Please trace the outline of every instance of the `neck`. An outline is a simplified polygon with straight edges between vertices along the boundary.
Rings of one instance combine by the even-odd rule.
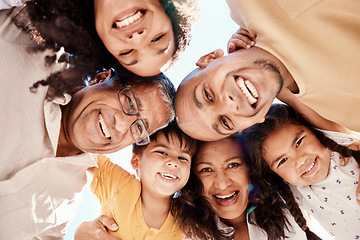
[[[147,193],[142,192],[141,196],[142,204],[142,210],[144,218],[144,219],[148,227],[153,228],[160,229],[161,227],[165,221],[168,215],[170,210],[171,198],[170,196],[164,197],[155,197],[150,194],[145,194]]]
[[[238,240],[239,239],[246,240],[250,239],[249,236],[248,227],[246,219],[246,214],[244,214],[239,217],[235,219],[221,219],[221,221],[222,221],[226,224],[233,227],[235,229],[235,233],[234,240]]]

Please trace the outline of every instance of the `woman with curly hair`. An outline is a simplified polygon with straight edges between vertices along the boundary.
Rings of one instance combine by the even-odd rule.
[[[250,160],[250,165],[260,176],[259,180],[277,190],[284,200],[288,209],[296,219],[300,213],[297,209],[299,204],[309,214],[315,218],[333,239],[358,239],[360,222],[359,194],[358,190],[360,151],[351,150],[348,146],[359,141],[360,137],[356,132],[344,133],[320,130],[314,127],[292,108],[284,104],[274,104],[270,109],[263,123],[259,123],[246,130],[246,142]],[[341,162],[344,157],[349,158],[349,162],[345,165]]]
[[[319,239],[307,229],[305,220],[297,221],[298,225],[286,210],[286,205],[277,192],[267,186],[257,184],[258,180],[252,169],[247,168],[248,164],[239,141],[233,136],[221,140],[212,142],[201,142],[192,163],[192,171],[187,185],[183,188],[174,208],[174,213],[182,228],[190,239],[254,239],[258,240],[265,239],[275,240],[282,239],[306,239],[306,235],[312,235],[307,239]]]
[[[58,96],[65,92],[72,94],[79,85],[84,85],[83,78],[103,68],[114,68],[121,72],[119,69],[123,68],[123,72],[128,72],[144,77],[160,74],[162,70],[173,63],[189,43],[191,26],[197,11],[196,4],[188,0],[171,1],[167,0],[114,0],[110,1],[98,0],[91,1],[87,0],[74,0],[52,1],[45,0],[23,1],[14,1],[8,0],[0,4],[1,9],[19,5],[6,13],[11,15],[6,21],[14,22],[16,26],[24,31],[37,43],[32,50],[40,51],[51,50],[47,55],[46,62],[50,64],[64,62],[67,67],[62,67],[62,71],[52,71],[49,76],[45,76],[41,79],[35,79],[33,89],[40,85],[50,85],[51,96]],[[62,54],[56,54],[61,49]],[[26,2],[20,6],[20,2]],[[33,61],[25,64],[33,64]]]

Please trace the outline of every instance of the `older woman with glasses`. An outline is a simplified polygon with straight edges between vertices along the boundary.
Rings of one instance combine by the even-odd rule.
[[[143,82],[138,82],[128,78],[122,79],[113,71],[106,70],[99,73],[90,81],[88,85],[79,90],[71,97],[69,95],[44,101],[42,91],[31,93],[28,87],[20,83],[18,79],[6,78],[3,82],[3,91],[12,93],[13,97],[3,99],[1,94],[2,109],[7,113],[6,117],[1,118],[1,135],[0,151],[2,155],[0,162],[2,167],[0,171],[0,203],[2,207],[0,211],[0,233],[2,239],[60,238],[65,235],[64,229],[74,214],[80,200],[80,193],[86,182],[86,169],[96,166],[96,161],[90,153],[109,153],[117,151],[134,143],[139,144],[148,144],[150,134],[167,125],[174,117],[172,102],[175,92],[174,87],[170,81],[162,75],[150,78]]]

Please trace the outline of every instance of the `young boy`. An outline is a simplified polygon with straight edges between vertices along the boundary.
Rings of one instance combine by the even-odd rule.
[[[140,181],[104,156],[98,156],[98,168],[94,168],[94,176],[91,185],[91,190],[99,198],[101,205],[101,213],[112,218],[118,223],[119,229],[111,234],[123,240],[130,239],[184,239],[185,235],[175,223],[171,214],[172,202],[173,195],[184,187],[187,182],[190,173],[191,159],[196,150],[196,140],[186,136],[173,121],[165,128],[153,134],[150,138],[150,144],[145,146],[134,145],[133,150],[133,155],[131,161],[132,166],[136,171]]]

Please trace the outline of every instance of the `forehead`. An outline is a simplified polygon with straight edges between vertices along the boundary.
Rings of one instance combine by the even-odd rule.
[[[196,155],[196,162],[198,163],[203,161],[215,164],[219,163],[220,164],[226,161],[231,158],[235,158],[233,157],[244,159],[243,152],[240,145],[238,145],[235,139],[230,137],[216,141],[210,142],[203,142],[199,144],[198,151]]]

